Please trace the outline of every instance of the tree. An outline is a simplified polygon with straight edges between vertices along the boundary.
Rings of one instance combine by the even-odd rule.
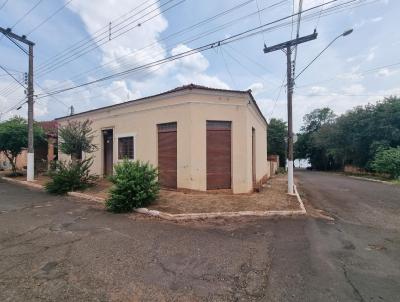
[[[59,127],[59,136],[60,140],[59,145],[60,149],[64,154],[71,155],[71,159],[80,161],[82,158],[82,152],[91,153],[97,150],[97,146],[91,142],[94,140],[94,132],[91,127],[92,122],[88,120],[82,121],[70,121],[64,126]]]
[[[22,150],[28,146],[28,127],[27,122],[24,118],[20,117],[14,117],[4,122],[0,123],[0,152],[3,152],[10,162],[12,167],[12,171],[13,175],[17,175],[16,160],[18,155],[21,154]],[[35,123],[34,126],[34,140],[35,146],[45,142],[44,133],[43,129],[39,125]]]
[[[302,132],[311,133],[318,131],[321,127],[321,126],[325,124],[334,122],[335,118],[336,117],[334,113],[330,108],[326,107],[323,108],[314,110],[308,114],[305,115],[303,119],[304,123],[304,125],[301,129]]]
[[[92,143],[94,136],[94,132],[91,127],[91,121],[87,120],[84,121],[70,121],[64,126],[59,127],[60,149],[63,153],[71,156],[72,161],[68,162],[59,161],[55,164],[53,170],[50,174],[51,179],[46,185],[46,190],[51,193],[56,194],[64,194],[69,191],[74,191],[78,189],[84,189],[92,185],[98,176],[90,174],[90,169],[93,163],[93,157],[88,157],[84,160],[82,160],[82,152],[91,153],[97,150],[97,146]]]
[[[301,129],[296,143],[294,147],[295,149],[295,157],[300,158],[308,158],[313,168],[321,170],[326,170],[333,167],[331,158],[327,156],[326,146],[323,144],[318,136],[320,129],[326,125],[331,125],[335,120],[335,114],[330,108],[326,107],[321,109],[316,109],[303,117],[304,125]]]
[[[379,173],[385,173],[389,174],[393,178],[400,178],[400,147],[396,148],[392,148],[384,149],[382,148],[378,150],[372,163],[372,166],[375,171]]]
[[[375,170],[374,165],[374,159],[379,150],[400,147],[400,98],[392,96],[374,104],[368,104],[364,106],[358,106],[335,118],[333,113],[329,108],[317,109],[304,116],[304,125],[301,129],[298,141],[295,145],[295,154],[297,158],[308,158],[314,168],[323,170],[340,168],[347,164],[353,165],[366,170],[371,171]]]
[[[283,120],[279,119],[272,118],[269,123],[268,127],[267,144],[267,153],[272,155],[273,154],[279,155],[279,164],[282,168],[285,166],[286,154],[286,143],[285,139],[287,136],[287,125]]]

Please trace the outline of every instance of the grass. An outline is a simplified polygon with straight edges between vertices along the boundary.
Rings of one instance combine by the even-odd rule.
[[[365,173],[355,173],[343,172],[344,175],[350,176],[361,177],[370,179],[375,180],[387,182],[398,185],[400,185],[400,179],[393,179],[386,177],[378,175],[371,174]]]

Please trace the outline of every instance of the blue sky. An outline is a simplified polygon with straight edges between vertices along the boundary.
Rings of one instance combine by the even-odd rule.
[[[37,0],[0,0],[0,27],[12,27],[16,34],[27,34],[28,38],[35,42],[35,69],[36,93],[40,95],[46,91],[73,86],[153,61],[231,36],[237,33],[292,14],[293,0],[232,0],[218,1],[174,0],[152,1],[134,0],[73,1]],[[400,65],[386,66],[400,62],[398,51],[400,40],[398,13],[400,9],[400,1],[388,0],[359,0],[341,11],[324,12],[319,16],[320,9],[309,11],[316,14],[304,19],[300,28],[300,35],[311,34],[316,27],[319,35],[317,40],[299,46],[296,68],[298,72],[333,39],[347,29],[353,28],[354,32],[349,36],[338,39],[309,69],[297,79],[294,98],[294,128],[299,130],[303,115],[314,109],[329,105],[338,115],[355,106],[377,101],[387,95],[400,94]],[[47,120],[67,114],[70,104],[78,112],[157,93],[188,83],[194,83],[214,87],[237,89],[252,89],[258,103],[267,118],[276,117],[286,120],[286,90],[282,85],[286,68],[286,58],[282,52],[263,54],[263,44],[271,45],[291,39],[292,27],[288,24],[277,29],[157,67],[46,98],[38,99],[35,104],[35,116],[37,120]],[[6,67],[18,77],[27,69],[27,56],[4,36],[0,41],[0,65]],[[0,70],[0,111],[3,112],[24,98],[23,89]],[[229,12],[170,39],[170,35],[231,8]],[[324,3],[329,0],[303,0],[305,9]],[[3,115],[3,119],[16,114],[25,116],[26,108],[25,104],[18,112],[14,110]],[[107,27],[112,19],[111,26],[111,42],[108,36]],[[57,14],[36,29],[34,29],[58,10]],[[105,27],[103,36],[94,33],[100,29]],[[349,1],[340,0],[325,8]],[[86,54],[75,58],[79,53],[88,50]],[[117,24],[125,18],[129,20],[122,24]],[[129,22],[133,22],[129,27],[121,28]]]

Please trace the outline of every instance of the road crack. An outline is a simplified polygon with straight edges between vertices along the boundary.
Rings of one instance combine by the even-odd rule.
[[[350,285],[353,290],[353,292],[357,298],[360,302],[365,302],[365,300],[362,296],[360,292],[351,280],[349,276],[345,265],[343,263],[342,267],[344,275],[345,278],[347,283]]]

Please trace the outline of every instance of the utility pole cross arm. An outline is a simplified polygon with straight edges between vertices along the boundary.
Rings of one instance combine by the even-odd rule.
[[[1,27],[0,28],[0,33],[4,33],[3,34],[8,36],[12,38],[28,45],[32,46],[36,45],[33,42],[27,39],[26,40],[26,36],[20,36],[13,33],[10,28],[5,29]]]
[[[310,35],[305,36],[295,39],[284,42],[270,47],[264,47],[264,53],[267,53],[272,52],[278,50],[284,49],[313,40],[314,40],[317,38],[318,34],[315,30],[314,33]]]

